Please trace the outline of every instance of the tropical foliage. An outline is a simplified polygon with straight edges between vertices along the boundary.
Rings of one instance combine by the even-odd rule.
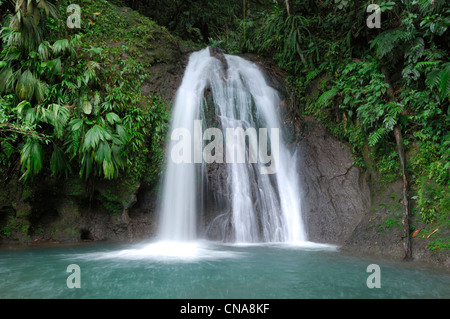
[[[254,53],[272,58],[290,74],[290,85],[297,94],[298,103],[290,105],[290,115],[298,120],[307,115],[312,115],[326,126],[332,134],[351,145],[358,165],[373,176],[374,183],[387,184],[399,179],[402,174],[394,131],[402,134],[406,155],[407,173],[416,205],[415,213],[426,223],[439,223],[448,226],[450,169],[450,68],[449,51],[450,3],[445,0],[358,1],[354,0],[252,0],[214,1],[198,0],[161,2],[154,0],[115,0],[110,2],[128,6],[141,12],[167,28],[160,29],[151,19],[139,17],[127,22],[111,10],[108,1],[77,1],[83,9],[82,28],[69,30],[65,25],[67,0],[0,0],[1,9],[0,98],[0,172],[2,176],[11,177],[19,171],[23,181],[29,181],[43,173],[59,177],[78,175],[86,179],[97,178],[112,179],[124,174],[155,181],[160,173],[168,114],[165,106],[157,96],[143,97],[139,90],[147,78],[148,66],[141,55],[156,31],[165,34],[162,43],[174,39],[167,31],[201,46],[214,45],[229,53]],[[379,6],[381,14],[381,28],[370,28],[366,22],[370,15],[366,8],[373,3]]]
[[[144,65],[134,58],[126,62],[121,59],[113,60],[115,56],[92,34],[99,34],[95,24],[89,24],[78,30],[71,30],[64,25],[65,9],[68,3],[61,1],[65,6],[60,6],[60,11],[48,1],[28,1],[16,0],[12,11],[5,15],[5,23],[1,29],[2,49],[0,56],[0,128],[1,144],[0,163],[2,174],[11,174],[20,164],[21,178],[26,181],[42,173],[61,177],[77,174],[86,179],[97,176],[108,179],[116,178],[121,174],[151,181],[158,177],[162,160],[164,134],[168,117],[165,106],[158,97],[143,97],[139,89],[147,77]],[[96,13],[101,11],[107,16],[107,3],[96,4],[102,9],[83,1],[84,9]],[[118,62],[122,65],[120,71],[115,67]]]

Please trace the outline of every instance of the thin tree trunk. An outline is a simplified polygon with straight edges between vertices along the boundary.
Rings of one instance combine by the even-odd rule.
[[[291,15],[291,7],[289,1],[290,0],[285,0],[285,3],[287,11],[288,16]]]
[[[410,229],[409,220],[409,210],[408,189],[408,185],[406,171],[406,161],[404,149],[404,145],[402,135],[399,127],[397,123],[394,128],[394,134],[396,142],[402,174],[402,180],[403,184],[402,191],[402,208],[403,212],[402,216],[403,236],[403,260],[407,260],[411,258],[412,253],[411,252]],[[391,101],[395,101],[392,84],[390,82],[387,70],[382,67],[382,71],[385,76],[385,82],[388,84],[387,93],[389,96]]]
[[[308,66],[307,62],[304,56],[301,52],[301,48],[299,44],[298,43],[297,41],[296,44],[296,49],[302,62],[305,66],[306,69]]]
[[[306,69],[308,65],[306,60],[304,56],[301,52],[302,51],[300,46],[298,42],[296,42],[295,47],[296,45],[296,50],[302,62],[305,66]],[[289,0],[285,0],[285,4],[288,16],[294,14],[293,9],[290,4],[290,2]]]
[[[402,192],[402,201],[403,213],[402,217],[403,235],[403,252],[404,250],[403,260],[409,259],[411,256],[411,243],[410,238],[409,215],[408,187],[408,184],[406,174],[406,163],[404,150],[404,146],[401,132],[397,124],[394,129],[394,133],[396,141],[397,147],[397,151],[399,155],[402,172],[403,189]]]

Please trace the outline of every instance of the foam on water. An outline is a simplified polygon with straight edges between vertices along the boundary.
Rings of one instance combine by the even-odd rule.
[[[148,260],[170,262],[189,262],[205,260],[214,260],[226,258],[238,258],[244,255],[242,252],[227,251],[228,250],[219,249],[214,245],[199,241],[184,242],[168,241],[160,241],[143,245],[135,245],[128,249],[104,252],[97,252],[85,254],[81,254],[76,257],[91,260],[111,259],[138,260]]]
[[[235,258],[245,258],[248,253],[238,249],[242,248],[263,247],[274,249],[310,250],[323,251],[337,251],[338,246],[327,244],[323,244],[305,241],[284,243],[275,242],[271,243],[221,243],[197,240],[197,241],[182,242],[170,241],[160,241],[147,244],[137,244],[130,247],[131,248],[101,252],[103,251],[75,255],[76,258],[90,260],[146,260],[160,262],[195,262],[209,260],[215,260]]]

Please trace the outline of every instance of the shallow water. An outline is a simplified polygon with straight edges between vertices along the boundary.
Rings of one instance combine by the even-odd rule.
[[[420,267],[416,265],[347,256],[342,254],[334,246],[304,243],[294,245],[282,244],[247,245],[227,245],[210,242],[174,243],[170,241],[136,245],[96,244],[73,246],[4,249],[0,249],[0,298],[157,298],[172,299],[185,298],[192,299],[247,298],[278,299],[301,298],[450,298],[450,274],[433,269]],[[71,263],[80,266],[81,288],[68,289],[67,278],[72,274],[66,270]],[[367,288],[367,278],[372,274],[366,270],[370,264],[379,264],[381,288]]]

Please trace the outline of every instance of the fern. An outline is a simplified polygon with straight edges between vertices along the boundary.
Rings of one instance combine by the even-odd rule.
[[[397,123],[397,119],[395,117],[389,116],[390,117],[386,117],[383,121],[384,126],[387,131],[392,131]]]
[[[309,83],[317,77],[321,72],[322,71],[318,68],[317,68],[313,70],[308,73],[306,77],[305,85],[309,84]]]
[[[317,101],[317,103],[319,106],[323,106],[338,93],[338,92],[337,88],[333,87],[333,88],[325,92],[321,95]]]
[[[425,68],[426,68],[439,65],[441,63],[440,59],[439,61],[426,61],[418,62],[414,67],[414,69],[421,71]]]
[[[385,128],[380,128],[375,131],[369,134],[368,140],[369,146],[375,146],[383,137],[387,132]]]
[[[382,33],[375,38],[371,43],[371,49],[376,46],[376,51],[377,55],[380,59],[394,52],[398,52],[398,47],[401,42],[412,40],[413,35],[410,31],[399,29],[389,30]]]
[[[450,80],[449,82],[450,74],[450,63],[447,63],[447,67],[442,70],[440,74],[440,93],[441,99],[444,99],[449,95],[450,91]]]
[[[427,86],[428,86],[430,90],[437,89],[437,90],[442,101],[444,99],[450,94],[450,63],[446,63],[443,69],[437,69],[432,71],[428,74],[425,82]]]

